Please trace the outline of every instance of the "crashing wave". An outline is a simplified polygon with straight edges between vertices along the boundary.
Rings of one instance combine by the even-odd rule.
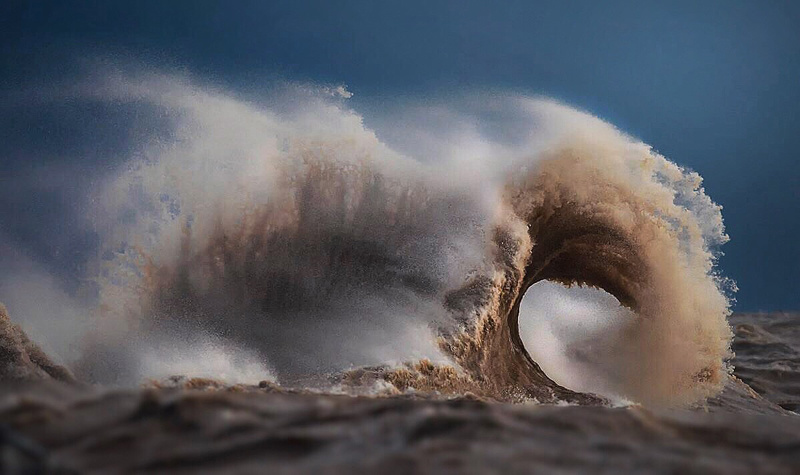
[[[289,386],[319,375],[354,385],[381,380],[397,389],[475,394],[501,400],[603,402],[602,397],[576,392],[554,383],[531,357],[519,332],[520,303],[528,288],[540,281],[603,288],[636,316],[601,342],[616,396],[652,405],[688,404],[719,392],[727,376],[730,354],[729,302],[714,266],[716,249],[726,240],[719,207],[705,195],[700,178],[599,119],[552,101],[511,95],[482,94],[445,104],[410,107],[376,118],[377,132],[339,99],[290,87],[261,102],[249,102],[172,77],[146,75],[132,78],[112,75],[79,93],[85,99],[155,108],[169,124],[168,136],[143,145],[120,172],[92,194],[92,223],[104,243],[92,270],[99,276],[100,299],[94,327],[75,371],[84,378],[102,382],[140,381],[154,376],[153,361],[166,365],[181,348],[205,348],[182,373],[202,366],[215,351],[226,356],[225,368],[248,368],[247,375],[261,372]]]

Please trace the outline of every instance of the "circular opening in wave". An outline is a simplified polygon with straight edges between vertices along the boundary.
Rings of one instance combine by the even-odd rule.
[[[574,286],[568,287],[549,281],[541,281],[528,289],[520,305],[519,320],[520,337],[530,356],[550,378],[560,385],[575,391],[588,392],[614,398],[625,391],[619,368],[619,345],[626,330],[636,319],[635,313],[622,305],[614,296],[599,288]]]

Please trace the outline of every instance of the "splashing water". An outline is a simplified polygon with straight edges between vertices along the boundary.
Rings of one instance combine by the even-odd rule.
[[[699,176],[678,166],[598,118],[546,99],[487,93],[387,110],[370,130],[362,116],[344,104],[351,94],[344,88],[287,87],[256,102],[176,77],[149,73],[134,75],[110,74],[69,92],[72,99],[157,109],[167,130],[140,144],[121,169],[89,193],[88,215],[102,245],[88,269],[100,291],[90,331],[81,340],[83,351],[73,366],[78,374],[95,381],[125,383],[177,373],[217,377],[234,381],[271,378],[289,384],[315,375],[354,374],[363,366],[385,365],[378,376],[398,387],[456,392],[473,391],[496,399],[583,400],[594,396],[572,392],[547,377],[535,360],[557,353],[546,333],[525,337],[526,291],[540,281],[600,288],[622,304],[612,325],[594,325],[586,338],[570,340],[570,356],[580,359],[601,347],[602,362],[576,374],[547,365],[554,379],[576,390],[591,390],[654,405],[684,404],[712,395],[722,387],[730,355],[729,302],[714,266],[716,249],[727,240],[719,207],[704,193]],[[554,318],[582,318],[587,326],[607,309],[592,305],[570,312],[554,309]],[[560,286],[535,286],[528,298],[544,302],[561,292]]]

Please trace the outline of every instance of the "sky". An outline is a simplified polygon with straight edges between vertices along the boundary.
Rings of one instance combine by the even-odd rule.
[[[347,85],[355,108],[364,114],[367,125],[383,104],[409,97],[446,95],[458,91],[487,88],[551,97],[595,114],[649,144],[670,159],[703,175],[707,193],[722,206],[730,242],[724,246],[719,270],[738,283],[736,310],[800,310],[800,303],[800,125],[800,2],[786,1],[555,1],[551,2],[403,1],[241,1],[33,2],[9,0],[0,7],[0,236],[66,276],[80,273],[83,257],[93,245],[91,231],[77,238],[70,222],[70,195],[48,183],[73,178],[72,194],[89,185],[80,170],[113,166],[114,150],[148,132],[127,130],[113,114],[95,114],[90,106],[68,106],[43,111],[18,101],[24,91],[77,75],[82,59],[99,56],[136,59],[182,71],[235,90],[252,92],[275,78]]]

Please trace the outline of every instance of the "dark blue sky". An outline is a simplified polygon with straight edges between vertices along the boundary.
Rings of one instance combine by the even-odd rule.
[[[380,107],[381,101],[408,95],[435,94],[466,88],[502,88],[555,97],[604,118],[649,143],[672,160],[701,172],[710,196],[725,207],[723,212],[732,241],[723,247],[722,272],[739,282],[738,310],[800,309],[800,110],[800,1],[598,2],[594,1],[416,2],[353,1],[347,2],[243,1],[34,2],[7,0],[0,7],[0,86],[7,91],[63,79],[76,70],[75,60],[84,55],[117,55],[188,70],[197,76],[238,89],[257,89],[262,82],[274,77],[348,84],[358,110]],[[28,164],[19,149],[49,149],[51,157],[90,130],[106,130],[112,139],[119,131],[112,119],[89,124],[79,120],[67,125],[46,114],[27,117],[24,109],[4,107],[0,121],[0,166],[5,189]],[[68,254],[63,240],[30,237],[40,223],[65,220],[59,206],[41,195],[31,201],[0,191],[0,231],[45,258]],[[102,160],[98,149],[70,154],[70,160]],[[115,141],[94,146],[113,148]]]

